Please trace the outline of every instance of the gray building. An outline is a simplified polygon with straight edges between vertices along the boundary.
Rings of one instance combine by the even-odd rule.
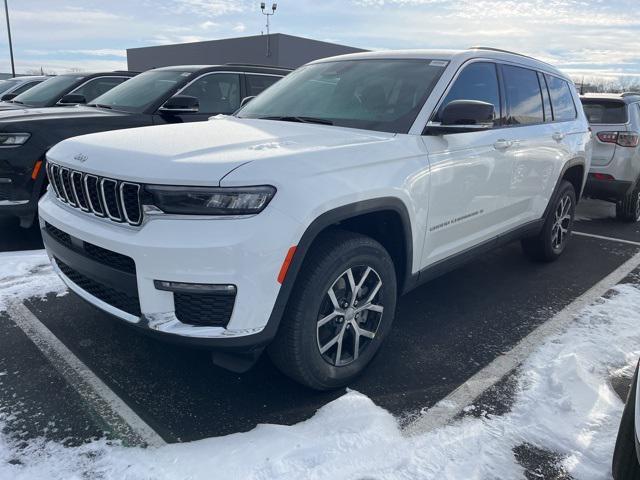
[[[141,71],[156,67],[179,65],[200,65],[234,63],[267,64],[277,66],[294,68],[313,60],[336,55],[366,51],[358,48],[283,34],[276,33],[269,35],[261,35],[199,42],[136,48],[127,49],[127,56],[128,68],[135,71]],[[270,55],[267,57],[267,40],[269,40]]]

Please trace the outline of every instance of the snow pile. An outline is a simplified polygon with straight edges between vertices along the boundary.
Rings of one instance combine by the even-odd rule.
[[[25,252],[8,252],[0,253],[0,311],[5,310],[9,302],[18,299],[24,299],[32,297],[41,297],[49,293],[63,294],[67,289],[54,271],[47,256],[43,250]]]
[[[136,480],[149,479],[325,479],[340,480],[425,479],[523,479],[523,470],[514,457],[512,448],[527,443],[563,454],[565,468],[576,479],[608,478],[611,456],[622,405],[608,384],[611,370],[634,364],[640,352],[640,289],[630,285],[620,285],[614,296],[586,309],[565,333],[550,339],[533,354],[522,367],[516,399],[511,412],[501,417],[485,418],[466,417],[445,428],[409,437],[403,434],[394,417],[361,394],[352,391],[320,409],[313,418],[293,426],[262,425],[250,432],[151,449],[127,448],[101,441],[74,448],[67,448],[52,442],[39,441],[19,446],[7,437],[0,439],[0,479],[54,480],[87,478]]]

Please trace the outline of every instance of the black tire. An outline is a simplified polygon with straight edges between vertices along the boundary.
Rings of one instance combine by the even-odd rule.
[[[283,373],[302,384],[317,390],[330,390],[346,386],[359,375],[373,358],[390,330],[395,313],[397,294],[397,281],[394,264],[389,254],[381,244],[369,237],[349,232],[336,230],[324,234],[315,242],[304,263],[297,279],[276,337],[268,351],[273,362]],[[362,302],[369,300],[369,296],[376,301],[366,303],[372,307],[383,306],[383,312],[363,310],[356,316],[356,310],[364,308]],[[340,354],[336,342],[323,354],[320,349],[332,342],[321,338],[328,333],[330,341],[340,337]],[[350,292],[348,270],[358,286],[362,280],[360,289],[356,288],[356,300]],[[319,327],[319,319],[333,318]],[[373,338],[358,334],[363,331],[369,335],[375,329]],[[378,282],[382,283],[376,294]],[[339,310],[344,313],[334,317]],[[329,293],[330,289],[333,293],[333,300]],[[355,355],[356,345],[360,347]],[[358,297],[362,301],[358,307]],[[337,301],[341,309],[335,307]]]
[[[616,204],[616,215],[617,219],[628,222],[636,222],[640,221],[640,183],[639,181],[633,191]]]
[[[640,479],[640,467],[636,450],[635,441],[635,408],[638,370],[637,366],[632,382],[631,388],[628,395],[623,412],[617,437],[613,456],[612,469],[612,473],[615,480],[636,480]]]
[[[523,239],[521,243],[524,254],[535,261],[550,262],[557,260],[564,251],[571,235],[574,221],[576,201],[576,194],[573,186],[570,182],[563,180],[557,193],[552,201],[552,205],[546,217],[542,228],[538,235]],[[558,217],[566,218],[562,222],[562,230],[559,234],[560,236],[559,243],[556,234],[558,228]],[[566,201],[570,202],[566,216],[563,208]]]

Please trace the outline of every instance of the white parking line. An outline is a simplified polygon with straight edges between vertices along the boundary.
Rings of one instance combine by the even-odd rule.
[[[137,445],[160,446],[165,444],[164,440],[103,382],[77,357],[25,306],[19,302],[9,303],[7,310],[12,321],[26,334],[56,369],[79,394],[90,408],[97,414],[116,436],[128,445]]]
[[[569,324],[573,321],[578,313],[603,295],[622,280],[640,265],[640,253],[638,253],[575,300],[552,318],[537,328],[523,339],[512,349],[494,360],[451,393],[432,407],[425,411],[415,420],[406,426],[404,432],[408,435],[414,435],[430,431],[443,426],[450,422],[463,408],[470,405],[482,394],[488,389],[497,383],[519,365],[541,344],[550,336],[560,333]]]
[[[596,234],[587,233],[583,232],[573,231],[572,234],[574,235],[593,238],[610,241],[627,244],[638,246],[640,246],[640,242],[637,242],[618,238],[598,235]]]

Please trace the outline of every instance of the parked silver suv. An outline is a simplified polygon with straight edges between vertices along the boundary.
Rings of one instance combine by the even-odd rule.
[[[585,191],[585,196],[615,202],[617,217],[622,220],[635,222],[640,220],[640,93],[623,93],[621,94],[588,94],[581,97],[585,113],[593,131],[594,139],[592,162]]]

